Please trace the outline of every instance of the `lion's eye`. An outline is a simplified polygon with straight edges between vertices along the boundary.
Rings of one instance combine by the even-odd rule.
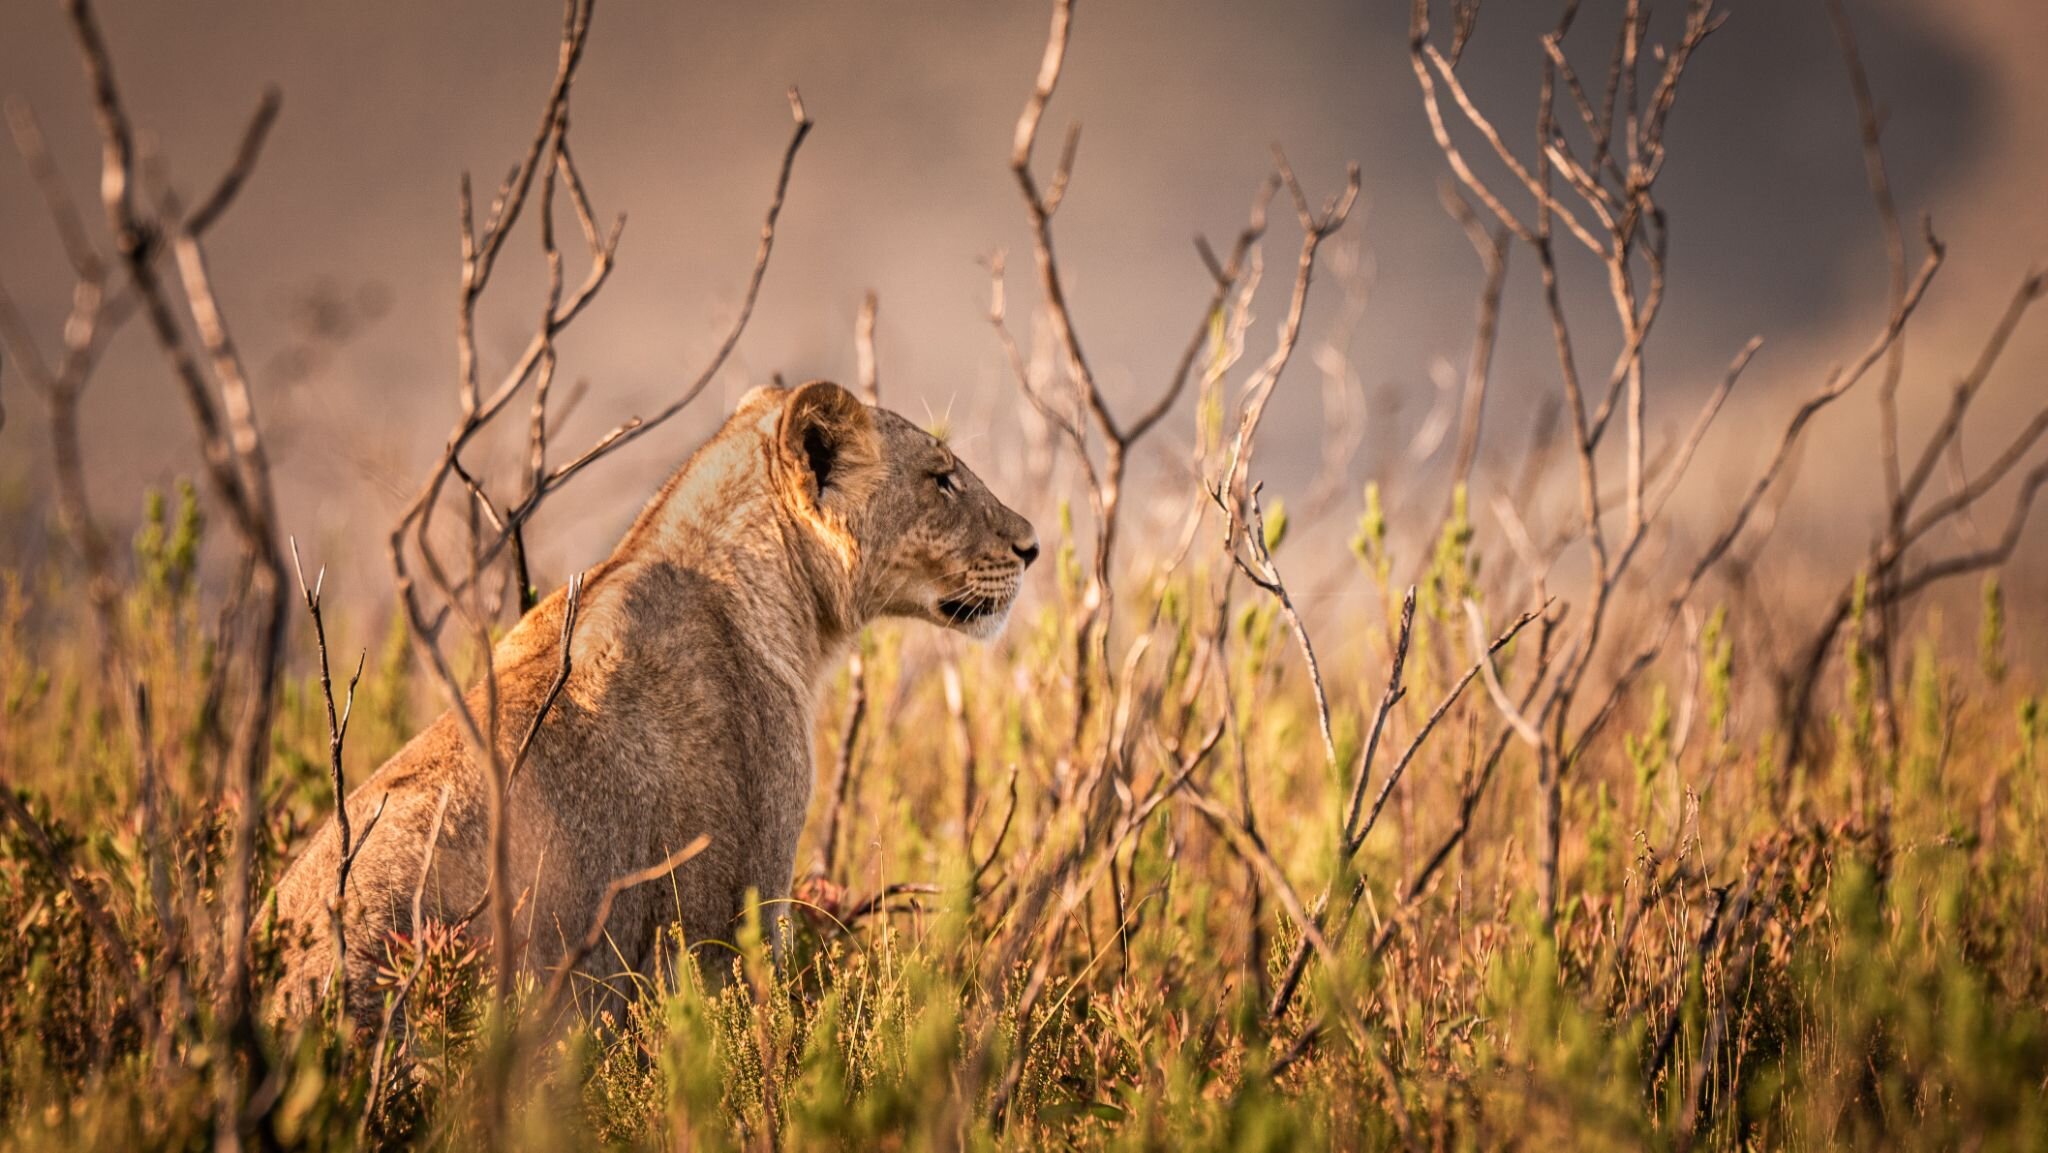
[[[933,474],[934,481],[941,492],[950,495],[957,493],[958,489],[954,474],[949,471]]]

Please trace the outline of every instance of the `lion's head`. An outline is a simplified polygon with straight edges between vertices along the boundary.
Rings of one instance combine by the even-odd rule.
[[[853,623],[888,615],[919,618],[984,640],[999,634],[1018,595],[1024,571],[1039,555],[1037,537],[1029,522],[999,501],[944,442],[895,413],[867,405],[837,384],[816,380],[787,393],[742,401],[742,414],[754,403],[781,402],[772,443],[785,501],[829,549],[848,576]]]

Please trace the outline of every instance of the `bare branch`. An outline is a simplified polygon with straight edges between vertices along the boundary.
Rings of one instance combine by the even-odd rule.
[[[879,405],[878,370],[875,343],[875,330],[878,308],[878,298],[874,291],[870,290],[864,294],[856,322],[856,337],[857,381],[863,401],[870,405]]]
[[[431,875],[452,786],[443,785],[429,828],[412,902],[411,921],[413,940],[414,965],[396,989],[387,997],[372,1050],[373,1057],[368,1090],[357,1133],[357,1145],[366,1145],[368,1132],[381,1104],[390,1047],[389,1041],[393,1025],[426,966],[427,952],[424,941],[424,892]]]
[[[65,7],[82,57],[102,146],[100,193],[117,250],[198,428],[209,481],[241,540],[254,623],[244,654],[249,666],[229,777],[241,792],[226,890],[223,932],[226,972],[222,982],[224,1035],[238,1053],[221,1055],[231,1066],[219,1082],[216,1123],[239,1134],[254,1122],[246,1109],[248,1084],[260,1078],[268,1060],[252,1020],[249,945],[262,789],[268,759],[274,687],[282,661],[287,607],[267,466],[246,380],[211,290],[197,238],[179,222],[173,205],[167,223],[143,220],[135,206],[133,130],[115,85],[110,54],[88,0],[66,0]],[[153,263],[159,240],[167,232],[172,236],[183,273],[189,313],[195,322],[222,395],[218,407]],[[236,178],[218,202],[224,204],[241,182]],[[253,145],[243,150],[252,164],[257,151]]]
[[[1476,663],[1445,694],[1412,738],[1389,772],[1362,821],[1357,819],[1386,711],[1392,706],[1411,630],[1414,589],[1404,599],[1402,626],[1388,688],[1357,769],[1345,830],[1344,850],[1346,866],[1354,859],[1376,826],[1387,800],[1444,716],[1452,709],[1481,668]],[[1267,1017],[1278,1020],[1285,1012],[1304,974],[1311,950],[1305,939],[1295,950],[1267,1007]],[[1543,614],[1534,611],[1523,614],[1496,638],[1486,652],[1488,657],[1502,650],[1526,625]],[[1334,881],[1317,900],[1318,925],[1327,924],[1328,906],[1336,885]],[[1365,892],[1365,878],[1361,876],[1354,881],[1346,908],[1347,917]],[[1336,938],[1341,942],[1347,921],[1339,926]]]
[[[194,236],[203,236],[231,204],[252,172],[281,108],[282,98],[280,91],[274,86],[266,89],[242,136],[230,166],[223,172],[214,188],[185,221],[185,229]]]
[[[847,712],[836,751],[832,793],[825,821],[826,834],[822,850],[822,868],[828,876],[834,872],[839,862],[839,848],[858,766],[856,753],[868,707],[868,696],[864,657],[857,642],[848,660],[849,695]]]
[[[562,625],[558,637],[559,656],[556,674],[528,722],[504,774],[500,792],[503,803],[509,803],[510,793],[543,725],[566,686],[573,671],[573,641],[586,573],[573,574],[565,590]],[[470,907],[450,924],[458,930],[466,927],[488,907],[497,888],[498,866],[497,855],[493,855],[484,890]]]
[[[1230,294],[1243,279],[1247,255],[1264,235],[1268,205],[1278,186],[1277,175],[1264,180],[1254,197],[1247,224],[1234,241],[1227,261],[1220,264],[1204,239],[1197,237],[1195,243],[1213,282],[1212,293],[1197,325],[1177,364],[1166,389],[1152,406],[1132,421],[1127,433],[1128,439],[1134,442],[1145,436],[1173,407],[1183,392],[1202,349],[1209,343],[1216,318],[1228,301]]]
[[[557,968],[543,997],[538,1019],[543,1022],[551,1021],[557,1016],[569,991],[572,978],[578,968],[602,940],[616,899],[629,890],[666,877],[705,850],[712,840],[708,834],[700,834],[681,849],[671,853],[661,861],[642,869],[613,879],[604,889],[588,930]]]
[[[795,86],[789,89],[788,96],[795,127],[785,151],[762,228],[757,254],[735,320],[708,363],[681,395],[651,418],[635,418],[602,439],[600,447],[605,451],[615,450],[658,427],[688,405],[709,385],[735,348],[753,312],[773,248],[777,223],[785,201],[796,153],[813,126]],[[567,479],[567,467],[549,478],[552,487]]]
[[[1603,701],[1571,746],[1569,760],[1576,760],[1591,739],[1598,734],[1632,684],[1656,658],[1684,606],[1705,576],[1719,563],[1740,536],[1793,456],[1808,422],[1852,389],[1885,353],[1913,315],[1942,262],[1945,250],[1929,233],[1929,250],[1903,301],[1863,352],[1845,369],[1839,369],[1797,408],[1787,423],[1768,462],[1730,516],[1728,523],[1696,560],[1690,571],[1670,596],[1650,636],[1615,679]]]

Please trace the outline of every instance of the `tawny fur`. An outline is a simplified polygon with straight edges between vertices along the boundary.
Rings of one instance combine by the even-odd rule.
[[[820,683],[848,641],[877,616],[914,616],[984,638],[999,630],[1037,545],[1030,524],[1002,503],[936,439],[896,414],[863,405],[839,386],[817,381],[796,390],[757,389],[655,496],[612,555],[587,576],[571,647],[573,674],[540,728],[509,797],[508,845],[521,964],[549,973],[588,930],[606,885],[709,833],[709,848],[665,879],[621,894],[584,972],[617,990],[638,985],[620,974],[654,975],[671,924],[692,944],[729,940],[752,892],[773,922],[782,912],[813,784],[813,707]],[[385,809],[351,869],[346,909],[351,1016],[368,1023],[383,1009],[373,975],[395,937],[412,933],[412,901],[442,791],[449,796],[423,903],[427,919],[456,919],[482,895],[488,873],[487,782],[451,711],[428,726],[347,799],[354,830]],[[338,868],[338,834],[330,820],[280,882],[275,900],[287,965],[277,1011],[301,1012],[318,1000],[334,972],[328,910]],[[564,592],[545,598],[496,647],[501,755],[508,761],[558,672]],[[481,687],[468,696],[473,711],[484,707]]]

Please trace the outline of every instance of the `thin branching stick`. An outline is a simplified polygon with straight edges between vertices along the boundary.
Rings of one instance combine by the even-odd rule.
[[[134,130],[115,83],[110,51],[88,0],[66,0],[65,9],[80,52],[101,143],[101,199],[118,254],[197,427],[209,481],[240,541],[251,627],[240,655],[247,667],[242,708],[227,778],[241,794],[224,898],[222,1009],[225,1039],[234,1051],[218,1084],[217,1124],[231,1146],[251,1134],[262,1119],[249,1116],[247,1086],[260,1080],[268,1063],[252,1015],[249,945],[254,911],[254,883],[275,684],[282,664],[287,604],[268,464],[245,373],[210,284],[200,242],[168,197],[158,219],[146,219],[137,203]],[[276,111],[274,93],[261,104],[229,176],[200,223],[209,223],[232,197],[253,164]],[[155,263],[155,253],[167,235],[178,260],[187,308],[215,381],[210,385]]]
[[[852,799],[858,767],[858,748],[869,706],[869,700],[864,656],[857,641],[848,658],[849,689],[846,715],[840,731],[834,762],[833,784],[824,822],[826,833],[821,853],[823,871],[830,877],[838,867],[844,826]]]
[[[329,906],[336,969],[337,1029],[347,1017],[349,1002],[346,926],[347,879],[361,846],[353,842],[344,777],[343,752],[356,690],[364,668],[367,652],[360,650],[358,662],[346,686],[345,702],[337,714],[322,608],[325,568],[321,569],[311,587],[307,584],[295,538],[289,541],[295,575],[314,630],[321,687],[329,735],[329,780],[339,841],[336,887]],[[363,830],[362,842],[367,842],[370,829]]]
[[[1300,928],[1304,938],[1323,960],[1334,985],[1331,998],[1335,1011],[1351,1031],[1359,1049],[1373,1065],[1387,1091],[1386,1110],[1405,1148],[1416,1147],[1412,1124],[1402,1097],[1399,1077],[1369,1031],[1349,989],[1339,982],[1340,960],[1294,888],[1257,835],[1235,823],[1226,810],[1196,789],[1183,789],[1179,798],[1202,814],[1236,854],[1255,867],[1265,883]]]
[[[506,767],[502,792],[507,802],[543,725],[565,688],[573,672],[573,638],[578,619],[586,574],[572,574],[564,594],[563,618],[558,637],[558,660],[556,674],[526,725]],[[493,856],[484,891],[466,911],[449,924],[457,930],[465,928],[489,906],[494,888],[498,861]]]
[[[538,1021],[547,1022],[555,1019],[566,1001],[575,972],[603,940],[614,903],[620,895],[637,887],[666,877],[705,850],[711,842],[710,834],[700,834],[682,848],[671,853],[660,862],[615,878],[606,885],[587,931],[559,964],[542,998]]]
[[[412,901],[412,921],[414,964],[400,984],[387,998],[372,1050],[373,1057],[368,1091],[358,1127],[357,1142],[359,1146],[367,1144],[367,1134],[381,1102],[387,1068],[392,1027],[403,1012],[406,1001],[425,968],[427,952],[424,935],[424,894],[432,869],[452,787],[443,785],[430,826]]]
[[[1387,802],[1412,761],[1481,670],[1476,662],[1452,685],[1412,737],[1387,774],[1368,809],[1362,806],[1378,740],[1385,716],[1406,692],[1400,678],[1412,625],[1414,589],[1404,599],[1402,623],[1387,690],[1356,769],[1342,847],[1344,865],[1348,868],[1372,833]],[[1269,1019],[1284,1016],[1311,959],[1311,949],[1306,939],[1296,947],[1266,1009]],[[1487,647],[1489,657],[1505,648],[1541,612],[1531,611],[1520,616]],[[1364,893],[1364,877],[1355,879],[1345,911],[1346,917]],[[1318,918],[1326,924],[1332,885],[1317,900]],[[1346,922],[1337,929],[1334,936],[1341,943]]]

